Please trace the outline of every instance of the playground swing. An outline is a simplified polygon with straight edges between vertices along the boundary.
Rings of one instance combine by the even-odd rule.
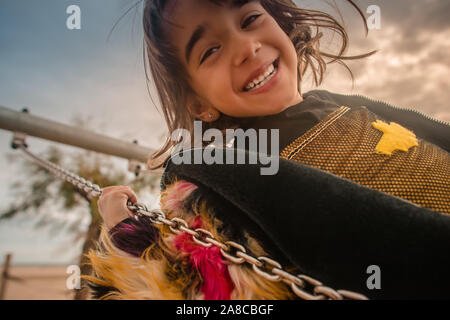
[[[279,174],[262,178],[260,174],[261,165],[177,165],[167,159],[161,183],[163,193],[172,188],[172,182],[181,180],[196,186],[194,201],[204,199],[225,226],[235,227],[231,236],[220,240],[208,227],[195,227],[163,206],[161,210],[148,210],[144,204],[127,204],[137,222],[162,227],[174,236],[185,235],[198,246],[216,248],[231,268],[242,266],[252,273],[252,279],[281,284],[294,296],[303,299],[369,299],[442,298],[449,297],[450,276],[447,271],[450,266],[450,217],[414,203],[361,185],[313,167],[289,160],[302,154],[295,152],[306,145],[301,141],[297,141],[291,153],[280,155]],[[13,147],[21,150],[49,171],[87,193],[92,198],[102,194],[101,187],[35,155],[27,149],[24,133],[34,135],[38,132],[42,138],[67,143],[62,137],[72,130],[71,135],[89,137],[90,144],[83,144],[79,140],[70,143],[87,149],[92,148],[92,140],[96,139],[94,150],[107,153],[106,145],[120,145],[121,140],[112,142],[93,133],[80,133],[80,129],[69,128],[22,113],[14,113],[1,107],[0,126],[14,132]],[[368,275],[366,270],[373,265],[379,266],[382,273],[383,284],[381,290],[371,290],[367,285]],[[147,149],[130,144],[121,146],[120,151],[126,150],[126,158],[146,159]],[[257,253],[248,241],[233,232],[242,229],[262,244],[264,254]],[[435,204],[448,207],[448,183],[441,175],[436,181],[444,180],[438,194],[442,200]],[[448,135],[436,134],[438,145],[448,151]],[[448,132],[448,124],[426,123],[444,132]],[[295,272],[281,267],[281,265],[297,268]],[[346,288],[351,290],[335,290],[330,288]],[[123,157],[124,153],[109,153]],[[355,112],[366,112],[361,107]],[[410,184],[406,183],[401,186],[408,188]],[[321,279],[328,287],[315,279]],[[57,137],[50,136],[58,131]],[[236,153],[247,151],[235,150]]]
[[[221,242],[215,239],[212,233],[202,228],[191,229],[185,220],[177,217],[168,220],[162,210],[149,210],[145,204],[128,202],[127,207],[133,213],[136,220],[143,216],[148,217],[153,224],[162,224],[167,226],[175,235],[184,232],[192,236],[195,243],[204,247],[217,246],[225,259],[232,263],[238,264],[247,263],[251,266],[254,272],[267,280],[276,282],[281,281],[287,284],[298,298],[306,300],[342,300],[346,299],[355,300],[367,300],[366,296],[362,294],[347,290],[336,290],[324,285],[319,281],[309,276],[303,274],[295,275],[285,271],[280,263],[268,257],[264,256],[255,257],[247,253],[245,247],[238,243],[231,241]],[[100,196],[103,192],[101,187],[51,162],[41,158],[28,150],[28,146],[25,142],[25,135],[15,131],[11,148],[20,150],[36,162],[40,166],[44,168],[54,175],[64,180],[69,183],[74,187],[87,193],[89,199]],[[230,252],[234,250],[234,255]]]

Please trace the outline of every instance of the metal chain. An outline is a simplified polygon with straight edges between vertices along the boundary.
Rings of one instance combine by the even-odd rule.
[[[91,182],[81,177],[76,174],[64,169],[61,167],[49,161],[40,158],[29,151],[24,144],[16,145],[16,147],[22,150],[26,154],[36,161],[39,165],[43,167],[56,176],[62,179],[71,184],[75,187],[86,192],[90,198],[96,197],[101,195],[102,189],[98,185]]]
[[[148,217],[152,223],[166,225],[175,234],[185,232],[191,235],[194,242],[202,246],[207,247],[214,245],[219,247],[224,258],[235,264],[247,263],[252,266],[254,272],[260,276],[270,281],[276,282],[281,281],[287,284],[291,289],[299,298],[307,300],[341,300],[345,299],[360,300],[367,300],[366,296],[355,292],[344,290],[335,290],[329,287],[325,286],[319,281],[311,277],[302,274],[294,275],[283,270],[282,266],[276,261],[264,256],[260,256],[256,258],[248,254],[244,246],[232,241],[221,242],[214,238],[213,233],[201,228],[191,229],[186,221],[178,217],[167,219],[164,213],[160,210],[149,210],[144,204],[127,202],[127,207],[133,213],[136,220],[143,216]],[[102,188],[95,184],[49,161],[40,158],[29,151],[26,145],[23,141],[14,140],[13,146],[20,149],[33,159],[40,165],[58,177],[63,179],[77,188],[86,192],[90,198],[102,195]]]

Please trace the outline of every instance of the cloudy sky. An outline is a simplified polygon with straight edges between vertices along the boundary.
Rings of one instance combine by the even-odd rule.
[[[134,4],[135,0],[0,0],[0,105],[17,110],[25,106],[35,115],[69,124],[75,116],[91,119],[96,131],[129,141],[137,138],[145,146],[156,147],[165,128],[161,117],[152,104],[146,88],[142,59],[141,5],[121,20],[109,39],[108,35],[114,24],[124,12]],[[371,4],[380,7],[381,28],[372,30],[365,36],[361,19],[344,0],[334,1],[341,10],[350,38],[349,55],[355,55],[378,49],[378,54],[366,59],[348,62],[356,78],[353,88],[349,74],[339,65],[329,67],[326,79],[321,88],[347,94],[360,94],[402,107],[413,108],[441,120],[450,121],[450,92],[449,88],[450,48],[450,2],[446,0],[366,0],[356,1],[364,13]],[[22,263],[45,262],[68,262],[70,254],[56,255],[55,242],[62,243],[64,239],[49,239],[44,232],[32,231],[32,225],[13,220],[0,224],[0,262],[5,251],[14,251],[16,260]],[[0,209],[6,208],[11,200],[9,186],[20,175],[19,169],[5,157],[9,150],[11,132],[0,131],[0,162],[1,168]],[[81,8],[81,30],[68,30],[66,26],[67,7],[74,4]],[[332,7],[324,1],[304,0],[296,2],[307,8],[322,10],[335,14]],[[38,152],[49,146],[50,142],[29,138],[30,148]],[[323,41],[322,47],[332,49],[333,45]],[[305,81],[304,91],[312,87]],[[125,171],[127,163],[122,163]]]
[[[356,78],[353,90],[342,67],[329,67],[329,76],[322,87],[326,89],[339,92],[363,94],[369,97],[382,100],[401,107],[416,109],[433,117],[450,122],[450,109],[448,103],[450,95],[450,72],[450,21],[448,17],[450,13],[450,2],[443,0],[420,0],[416,1],[402,0],[391,1],[381,0],[356,1],[363,10],[374,4],[379,6],[381,14],[381,28],[371,30],[366,38],[362,30],[360,20],[357,15],[348,10],[348,6],[343,6],[347,25],[351,40],[348,54],[357,54],[367,52],[375,49],[379,52],[371,57],[361,60],[355,60],[349,64]],[[336,1],[339,5],[345,1]],[[314,3],[318,1],[308,1]]]

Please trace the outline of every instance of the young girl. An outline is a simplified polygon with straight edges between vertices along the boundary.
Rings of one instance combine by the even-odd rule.
[[[450,213],[449,126],[408,110],[404,110],[358,96],[345,96],[317,90],[302,95],[300,83],[306,71],[311,70],[317,85],[321,83],[326,67],[325,57],[343,63],[347,40],[345,29],[333,18],[325,13],[298,8],[291,0],[230,1],[210,0],[147,0],[144,9],[144,25],[147,62],[155,83],[170,134],[179,127],[193,131],[193,120],[201,120],[204,128],[280,129],[280,172],[273,177],[262,177],[250,166],[176,166],[166,161],[162,184],[161,208],[170,224],[153,223],[154,219],[142,215],[137,217],[127,209],[127,201],[136,202],[137,198],[133,191],[123,186],[105,188],[98,204],[107,229],[103,231],[98,250],[89,254],[95,274],[87,277],[91,282],[94,297],[125,299],[256,299],[343,298],[352,296],[347,292],[329,288],[354,290],[372,298],[442,297],[450,279],[440,279],[443,289],[427,287],[438,280],[419,285],[411,279],[450,265],[448,259],[437,258],[431,252],[447,251],[450,223],[447,216],[438,213]],[[321,52],[319,46],[320,32],[313,33],[311,27],[329,29],[341,35],[342,45],[337,55]],[[366,267],[381,264],[385,283],[382,291],[368,291]],[[148,164],[151,168],[161,167],[171,147],[176,143],[169,138]],[[203,242],[179,226],[183,223],[187,227],[203,234]],[[281,273],[279,261],[290,274],[306,273],[294,280]],[[413,256],[422,262],[412,266],[408,258]],[[218,241],[213,245],[204,241],[207,237]],[[232,259],[230,251],[242,252]],[[419,241],[408,236],[422,234]],[[307,276],[319,277],[324,285]],[[259,257],[256,262],[247,256]],[[431,245],[437,250],[426,250]]]

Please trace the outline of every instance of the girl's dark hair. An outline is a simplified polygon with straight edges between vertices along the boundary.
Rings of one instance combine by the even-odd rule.
[[[148,75],[148,69],[152,76],[159,98],[163,114],[168,127],[169,133],[163,146],[151,156],[148,162],[149,169],[155,169],[161,167],[163,158],[171,147],[178,142],[172,141],[170,136],[174,130],[181,128],[188,129],[192,134],[194,117],[189,113],[186,106],[188,95],[196,95],[188,84],[189,76],[183,65],[178,60],[175,49],[165,37],[162,28],[162,21],[171,22],[166,20],[163,15],[165,6],[168,0],[145,0],[143,16],[144,38],[144,61],[147,83],[151,81]],[[336,62],[342,64],[350,73],[353,79],[352,73],[343,60],[358,59],[366,57],[374,53],[374,51],[362,55],[347,57],[343,55],[348,46],[348,35],[343,26],[329,14],[314,10],[301,9],[292,0],[258,0],[264,9],[275,19],[281,28],[291,39],[297,52],[298,60],[298,88],[306,71],[310,69],[316,86],[321,84],[328,63]],[[341,46],[336,55],[320,51],[319,40],[322,36],[320,28],[327,29],[337,33],[341,40]],[[228,116],[222,114],[218,120],[211,123],[204,123],[204,128],[213,127],[222,130],[237,126],[245,120]],[[364,14],[352,0],[345,0],[355,8],[363,20],[366,34],[368,30]],[[230,0],[207,0],[220,5]],[[317,31],[313,36],[312,27]],[[325,58],[331,59],[326,62]]]

